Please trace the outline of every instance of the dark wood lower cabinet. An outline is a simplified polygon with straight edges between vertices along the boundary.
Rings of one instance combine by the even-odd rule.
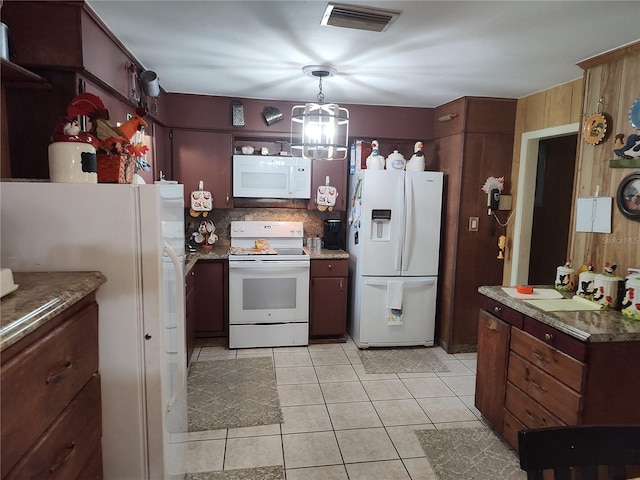
[[[0,406],[2,422],[0,451],[2,479],[49,478],[102,478],[101,438],[102,434],[100,376],[98,372],[98,306],[92,293],[62,313],[2,352]]]
[[[348,260],[343,259],[335,260],[311,260],[310,277],[310,320],[309,331],[310,337],[322,337],[343,336],[346,332],[347,308],[348,276]]]
[[[625,424],[640,424],[640,410],[636,407],[640,402],[640,373],[634,366],[640,363],[640,341],[603,341],[585,342],[536,319],[523,314],[495,300],[481,295],[478,330],[478,345],[475,405],[490,424],[517,451],[518,430],[564,425]]]
[[[480,410],[487,421],[496,429],[500,429],[503,422],[504,401],[507,371],[507,359],[510,337],[510,325],[484,310],[480,310],[478,330],[478,345],[475,406]]]
[[[223,337],[228,336],[228,262],[223,260],[207,261],[199,260],[194,267],[195,276],[194,285],[193,313],[196,337]]]

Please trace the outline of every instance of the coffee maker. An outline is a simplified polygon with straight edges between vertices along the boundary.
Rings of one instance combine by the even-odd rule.
[[[332,250],[337,250],[342,248],[342,224],[341,220],[333,219],[326,219],[324,222],[324,248]]]

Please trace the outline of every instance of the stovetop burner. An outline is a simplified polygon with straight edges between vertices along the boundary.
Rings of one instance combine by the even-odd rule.
[[[231,224],[231,247],[229,253],[229,261],[277,261],[298,260],[309,261],[309,256],[303,251],[303,222],[235,221]],[[256,248],[256,241],[265,239],[269,246],[264,246],[260,249]]]

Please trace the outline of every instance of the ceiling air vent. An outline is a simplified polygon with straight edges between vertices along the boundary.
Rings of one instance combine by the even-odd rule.
[[[324,13],[321,25],[326,25],[379,32],[387,30],[400,14],[401,12],[349,5],[329,3]]]

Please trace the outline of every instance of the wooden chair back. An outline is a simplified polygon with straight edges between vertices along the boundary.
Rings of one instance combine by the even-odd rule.
[[[518,435],[520,466],[527,474],[528,480],[543,480],[543,478],[552,478],[556,480],[626,480],[637,474],[638,470],[629,466],[640,466],[640,426],[614,425],[599,426],[573,426],[544,428],[520,431]],[[545,470],[553,470],[553,477],[542,477]]]

